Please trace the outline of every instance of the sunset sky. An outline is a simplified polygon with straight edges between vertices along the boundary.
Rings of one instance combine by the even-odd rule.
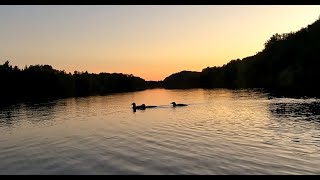
[[[273,34],[295,31],[312,23],[318,19],[320,14],[320,6],[300,6],[296,5],[288,6],[272,6],[216,5],[206,6],[202,5],[192,6],[188,5],[182,6],[127,6],[123,5],[117,6],[102,5],[88,6],[67,5],[69,6],[0,6],[0,54],[1,64],[7,60],[13,65],[17,65],[22,69],[25,65],[48,64],[57,69],[69,72],[86,70],[93,73],[106,72],[121,72],[141,77],[147,80],[162,80],[170,74],[184,70],[200,71],[204,68],[210,66],[220,66],[234,59],[250,56],[263,49],[264,44]]]

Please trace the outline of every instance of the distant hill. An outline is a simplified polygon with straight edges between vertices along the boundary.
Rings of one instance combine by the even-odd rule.
[[[181,71],[181,72],[173,74],[168,77],[164,79],[163,84],[164,87],[167,88],[182,88],[180,89],[189,88],[197,88],[201,87],[200,84],[200,72],[188,71]]]
[[[162,82],[164,81],[147,81],[145,82],[146,84],[146,88],[150,89],[157,88],[162,88],[163,86]]]

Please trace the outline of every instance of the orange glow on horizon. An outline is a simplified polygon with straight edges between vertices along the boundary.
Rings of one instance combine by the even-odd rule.
[[[241,59],[255,54],[264,48],[264,44],[274,33],[286,33],[298,30],[309,25],[319,18],[320,5],[310,6],[258,6],[254,5],[246,6],[220,6],[210,6],[0,6],[0,22],[6,26],[0,29],[0,58],[3,62],[9,60],[12,65],[16,65],[22,68],[26,65],[45,64],[51,65],[56,69],[63,70],[67,72],[86,71],[93,73],[107,72],[111,73],[115,72],[135,75],[147,80],[162,80],[171,74],[185,70],[194,71],[200,71],[206,67],[221,66],[235,59]]]

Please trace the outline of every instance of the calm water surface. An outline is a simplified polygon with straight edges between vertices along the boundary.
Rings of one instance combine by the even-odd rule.
[[[320,99],[304,99],[276,98],[260,92],[248,90],[174,90],[154,89],[144,91],[103,96],[64,99],[40,104],[20,104],[0,109],[0,174],[320,174]],[[159,107],[142,111],[133,112],[131,108],[131,102],[149,105],[159,105]],[[169,105],[173,101],[190,104],[189,106],[173,108]]]

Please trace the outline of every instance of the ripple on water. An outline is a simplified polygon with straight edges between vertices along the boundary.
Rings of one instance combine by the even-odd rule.
[[[319,153],[320,143],[320,101],[314,98],[310,99],[276,98],[255,90],[226,90],[222,89],[212,90],[174,90],[155,89],[146,91],[80,98],[70,98],[39,104],[23,104],[0,109],[0,174],[319,174],[320,157]],[[159,105],[159,107],[142,111],[133,112],[130,105],[133,102]],[[187,103],[189,107],[177,108],[172,108],[169,103],[173,101]]]

